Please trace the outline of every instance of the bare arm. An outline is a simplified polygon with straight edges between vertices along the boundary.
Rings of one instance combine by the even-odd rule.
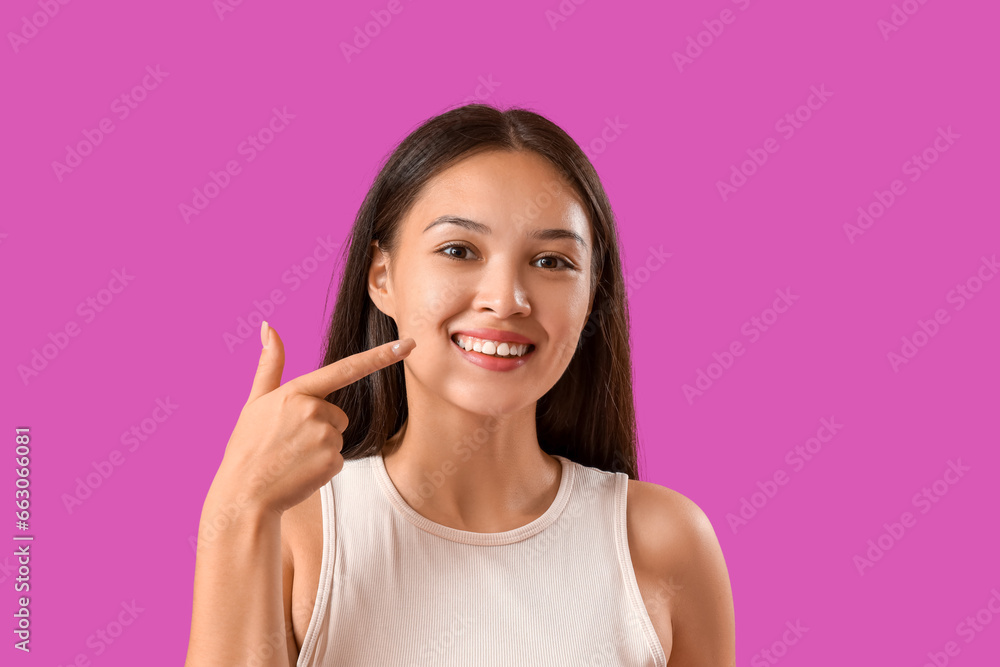
[[[286,536],[286,530],[288,521],[285,517],[282,523],[282,581],[284,608],[284,620],[288,659],[290,667],[296,667],[299,655],[299,651],[294,633],[292,613],[293,569],[292,553],[289,542]]]
[[[286,638],[286,612],[284,608],[283,565],[280,514],[249,505],[237,513],[238,502],[225,499],[213,487],[209,492],[202,510],[197,549],[191,633],[185,667],[217,667],[248,664],[251,659],[262,667],[290,667],[294,649],[294,640],[289,648]]]
[[[685,547],[680,553],[667,551],[667,560],[678,573],[683,586],[671,600],[671,614],[674,620],[674,643],[668,665],[672,667],[735,667],[735,625],[733,596],[727,568],[716,533],[704,512],[693,502],[679,493],[671,492],[670,502],[675,513],[680,519],[677,531]]]
[[[646,585],[650,590],[650,597],[644,597],[647,606],[658,610],[662,604],[667,604],[670,628],[660,632],[661,636],[669,631],[670,644],[663,642],[668,652],[668,667],[735,667],[735,626],[733,597],[727,569],[716,533],[704,512],[692,501],[679,492],[651,483],[630,479],[630,524],[629,541],[638,577],[641,573],[648,578]]]

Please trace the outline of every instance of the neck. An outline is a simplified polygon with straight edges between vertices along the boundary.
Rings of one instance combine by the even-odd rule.
[[[410,407],[409,416],[402,428],[387,441],[382,454],[389,477],[407,504],[420,514],[437,523],[458,529],[484,533],[511,530],[531,522],[548,510],[558,492],[562,471],[560,462],[543,451],[538,443],[535,425],[535,406],[533,402],[528,408],[509,414],[474,414],[457,408],[429,410]]]

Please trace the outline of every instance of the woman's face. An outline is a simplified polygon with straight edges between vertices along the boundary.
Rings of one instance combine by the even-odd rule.
[[[490,151],[462,160],[429,181],[401,224],[399,241],[392,259],[375,249],[369,280],[369,295],[380,310],[395,320],[401,338],[413,337],[417,346],[404,361],[408,394],[422,390],[476,414],[511,413],[534,403],[556,383],[570,362],[591,308],[590,295],[592,235],[585,208],[571,187],[545,159],[532,152]],[[454,340],[460,332],[486,328],[523,336],[534,346],[525,357],[503,360],[475,351],[464,351]],[[494,340],[506,337],[501,334],[484,334],[473,338]],[[487,344],[483,352],[496,352]]]

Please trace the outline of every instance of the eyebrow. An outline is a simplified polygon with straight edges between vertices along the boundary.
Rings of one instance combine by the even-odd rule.
[[[489,236],[493,230],[486,225],[463,217],[451,215],[442,215],[429,224],[422,232],[426,232],[437,225],[444,224],[452,224],[460,226],[473,232]],[[588,248],[585,240],[578,234],[570,230],[557,228],[535,229],[528,234],[528,238],[543,240],[557,240],[566,239],[574,242],[583,248]]]

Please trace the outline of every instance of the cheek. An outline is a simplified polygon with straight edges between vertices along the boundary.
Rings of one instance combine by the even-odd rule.
[[[398,311],[403,316],[396,323],[415,332],[441,328],[444,321],[452,315],[463,296],[459,286],[443,280],[435,280],[433,276],[423,276],[408,283],[401,294],[401,300],[398,305]]]
[[[540,303],[536,313],[540,313],[539,322],[550,338],[553,360],[557,366],[566,367],[576,352],[581,335],[588,323],[587,310],[589,306],[589,295],[585,293],[571,293],[563,292]]]
[[[576,334],[586,322],[589,303],[589,295],[586,290],[576,289],[552,289],[540,289],[538,294],[533,300],[535,315],[554,336],[564,337]]]

